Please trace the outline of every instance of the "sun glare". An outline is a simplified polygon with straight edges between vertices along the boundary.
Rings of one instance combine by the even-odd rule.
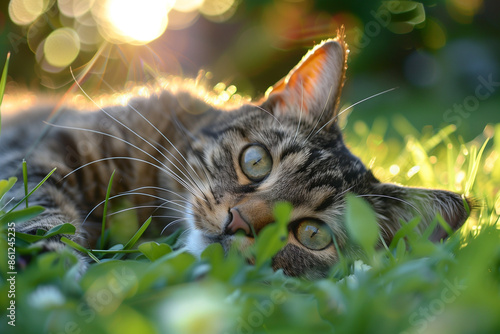
[[[168,23],[168,15],[174,4],[174,0],[108,0],[100,2],[101,4],[93,7],[93,15],[98,18],[99,27],[105,38],[112,42],[117,43],[145,44],[157,38],[163,34],[167,27]]]

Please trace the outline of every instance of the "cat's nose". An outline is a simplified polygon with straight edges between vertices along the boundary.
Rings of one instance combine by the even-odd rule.
[[[238,210],[234,208],[233,208],[229,211],[230,217],[229,216],[230,221],[225,230],[226,234],[232,235],[234,234],[239,230],[243,230],[247,236],[252,236],[250,226],[241,216]]]

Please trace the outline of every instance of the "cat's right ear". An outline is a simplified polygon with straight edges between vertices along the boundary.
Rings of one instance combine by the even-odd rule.
[[[278,116],[295,113],[298,117],[299,113],[305,117],[311,117],[316,121],[325,124],[335,116],[345,78],[348,49],[343,39],[343,31],[340,30],[338,38],[325,41],[318,45],[306,54],[300,62],[281,80],[268,90],[265,102],[261,104],[263,108]]]

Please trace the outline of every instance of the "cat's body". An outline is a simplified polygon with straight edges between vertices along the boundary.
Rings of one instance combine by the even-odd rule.
[[[33,233],[37,228],[46,229],[68,221],[77,226],[75,240],[88,247],[99,235],[99,225],[102,219],[102,206],[111,173],[115,170],[112,195],[129,192],[126,196],[134,205],[167,208],[167,216],[186,218],[189,232],[185,246],[193,253],[198,253],[211,242],[219,242],[228,250],[237,230],[243,230],[247,236],[241,248],[249,245],[262,228],[273,221],[272,208],[277,201],[289,201],[293,206],[288,243],[275,257],[272,265],[290,275],[323,276],[338,257],[332,241],[333,234],[342,250],[348,241],[343,216],[345,194],[349,192],[362,196],[374,207],[384,237],[388,242],[400,226],[400,220],[408,220],[417,215],[422,216],[421,231],[440,213],[454,228],[460,227],[468,216],[462,197],[448,191],[407,188],[379,182],[357,157],[353,156],[343,142],[342,135],[336,123],[337,107],[345,75],[347,50],[342,40],[330,40],[315,48],[290,73],[285,79],[276,84],[263,102],[243,105],[232,112],[219,110],[189,93],[164,91],[147,98],[132,99],[126,106],[103,107],[91,113],[80,113],[70,110],[62,110],[40,142],[35,144],[44,128],[42,124],[52,109],[4,122],[0,140],[0,178],[20,175],[19,167],[28,149],[34,148],[28,157],[30,186],[34,186],[54,167],[58,168],[46,184],[29,199],[48,208],[43,214],[19,229]],[[25,193],[20,183],[14,194],[19,200]],[[444,231],[439,228],[432,237],[436,240],[445,236]],[[156,209],[143,208],[137,211],[147,216]]]

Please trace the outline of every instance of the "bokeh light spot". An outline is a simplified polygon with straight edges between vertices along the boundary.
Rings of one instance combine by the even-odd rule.
[[[52,32],[45,41],[44,46],[44,50],[45,60],[51,65],[55,67],[67,67],[75,60],[79,53],[80,49],[80,40],[78,35],[72,28],[61,28]]]
[[[396,175],[400,172],[400,168],[399,166],[394,164],[390,166],[389,170],[392,175]]]
[[[458,22],[464,24],[469,24],[473,22],[473,18],[479,11],[483,5],[483,0],[447,0],[446,3],[450,16]]]
[[[426,26],[423,32],[423,36],[424,42],[429,48],[435,49],[439,49],[443,47],[446,43],[446,35],[444,29],[437,21],[431,18],[427,18]]]
[[[97,20],[101,31],[106,39],[111,42],[116,43],[145,44],[157,38],[163,34],[167,27],[168,21],[168,15],[174,4],[174,0],[108,0],[95,3],[97,4],[92,8],[92,12]]]
[[[235,0],[205,0],[199,10],[203,14],[208,17],[216,21],[218,17],[221,17],[221,21],[226,19],[227,14],[232,15],[231,9],[235,9]]]
[[[34,21],[42,14],[46,11],[49,1],[47,0],[11,0],[8,7],[9,15],[13,22],[19,25],[28,25]]]
[[[168,24],[168,30],[179,30],[184,29],[194,24],[200,15],[198,11],[194,11],[186,12],[178,11],[174,9],[169,13]]]
[[[420,87],[426,87],[434,85],[440,80],[441,74],[441,66],[433,55],[427,52],[421,51],[415,51],[407,57],[405,61],[404,72],[407,79],[409,81],[413,84]]]
[[[175,4],[173,8],[176,10],[180,12],[189,12],[194,11],[200,8],[203,4],[205,0],[176,0]]]
[[[62,13],[66,16],[71,17],[77,17],[81,16],[90,10],[94,4],[95,0],[58,0],[58,7],[61,13]]]

